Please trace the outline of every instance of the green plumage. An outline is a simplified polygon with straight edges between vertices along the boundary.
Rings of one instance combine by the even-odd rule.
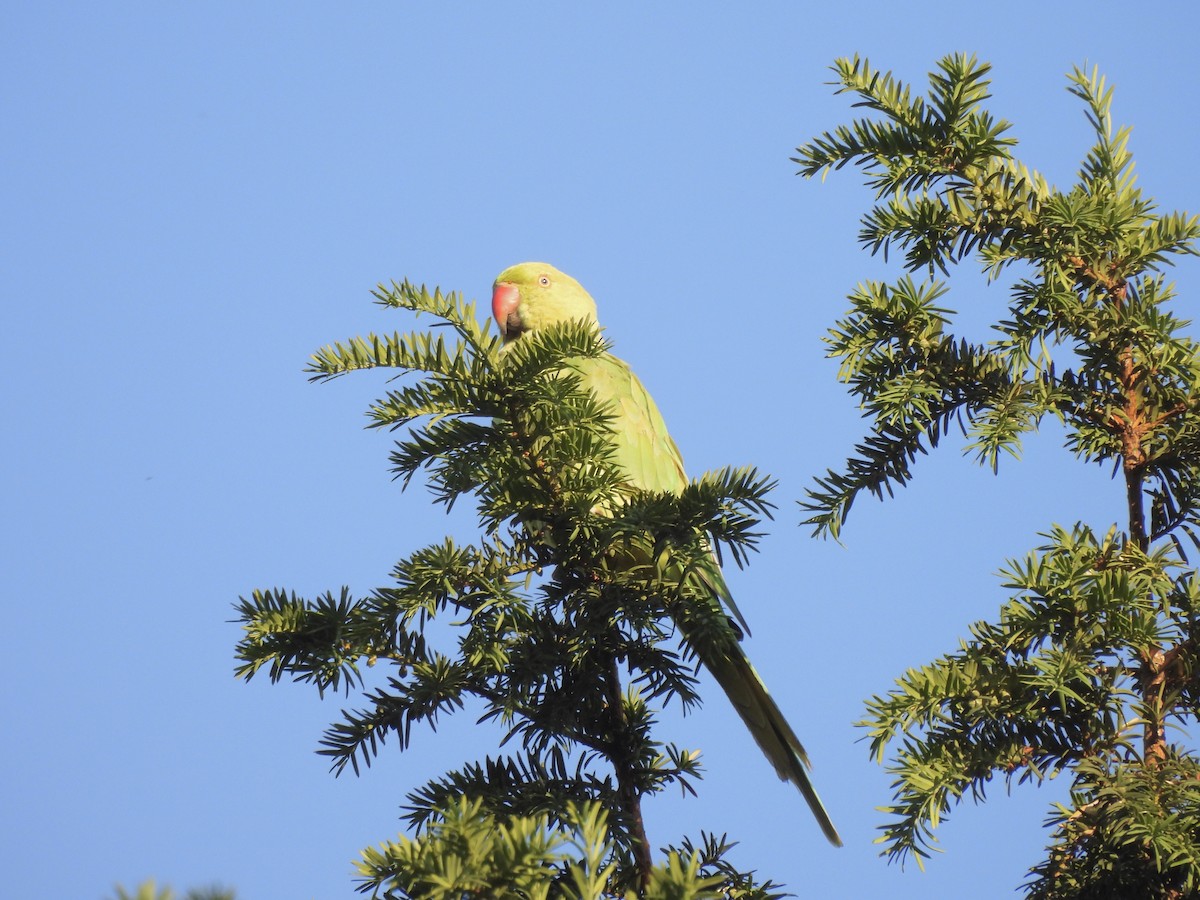
[[[742,649],[736,627],[726,617],[726,609],[749,631],[733,600],[714,556],[710,565],[694,574],[711,597],[712,607],[675,617],[682,634],[724,691],[780,778],[792,782],[802,792],[826,837],[836,846],[842,843],[807,775],[808,758],[801,744]],[[681,455],[654,402],[627,364],[610,354],[600,358],[576,359],[569,364],[598,399],[610,405],[615,416],[616,462],[634,489],[680,493],[688,483]],[[496,280],[493,293],[493,311],[506,342],[519,339],[522,334],[560,322],[582,320],[598,324],[595,302],[577,281],[547,264],[531,262],[507,268]],[[718,627],[688,627],[694,620],[709,620],[719,616]]]

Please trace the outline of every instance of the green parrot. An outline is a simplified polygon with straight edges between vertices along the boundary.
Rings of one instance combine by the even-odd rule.
[[[616,460],[632,488],[679,494],[688,483],[681,455],[651,397],[626,363],[610,354],[599,358],[577,358],[568,363],[598,399],[609,404],[615,414]],[[836,846],[843,844],[806,773],[810,764],[805,750],[743,651],[737,626],[722,613],[721,620],[729,623],[725,640],[688,642],[724,691],[781,780],[791,781],[802,792],[827,839]],[[506,269],[497,278],[493,287],[492,310],[506,346],[529,332],[563,322],[583,320],[598,326],[596,302],[576,280],[545,263],[525,262]],[[695,574],[717,611],[726,609],[750,632],[733,601],[714,555],[709,569]],[[686,622],[676,621],[685,639],[689,638]]]

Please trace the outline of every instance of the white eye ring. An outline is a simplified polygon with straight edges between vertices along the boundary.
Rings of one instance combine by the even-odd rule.
[[[544,287],[548,287],[550,283],[549,277],[545,275],[541,275],[538,280],[539,284]]]

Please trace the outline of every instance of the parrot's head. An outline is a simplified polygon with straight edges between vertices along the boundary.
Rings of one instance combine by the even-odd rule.
[[[509,267],[498,276],[493,286],[492,309],[504,341],[507,345],[525,333],[558,323],[581,320],[597,324],[597,311],[595,302],[583,287],[574,279],[548,264],[539,262],[527,262]]]

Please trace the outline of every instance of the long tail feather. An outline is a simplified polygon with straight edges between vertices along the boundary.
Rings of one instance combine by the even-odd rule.
[[[842,846],[842,841],[808,776],[809,761],[804,748],[744,653],[737,644],[733,644],[728,652],[713,660],[700,658],[723,689],[757,743],[782,780],[790,781],[800,790],[827,839],[835,846]]]

